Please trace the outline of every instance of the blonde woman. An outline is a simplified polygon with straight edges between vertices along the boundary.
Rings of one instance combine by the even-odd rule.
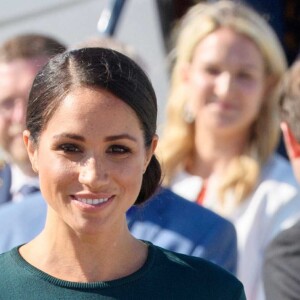
[[[264,299],[261,278],[261,265],[265,248],[274,235],[286,227],[290,226],[298,217],[300,210],[300,201],[299,192],[289,164],[286,160],[275,154],[279,136],[278,95],[278,84],[286,68],[286,60],[281,46],[274,32],[264,19],[248,7],[229,1],[219,1],[214,3],[196,5],[187,12],[180,25],[176,47],[165,128],[159,152],[165,173],[164,183],[180,195],[214,210],[232,220],[237,229],[239,252],[238,275],[244,284],[248,299]]]

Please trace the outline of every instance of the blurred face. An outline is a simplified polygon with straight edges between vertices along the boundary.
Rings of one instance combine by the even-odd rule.
[[[28,156],[22,138],[22,133],[24,129],[26,109],[29,94],[32,83],[38,70],[37,64],[30,60],[21,60],[21,59],[6,63],[0,63],[0,146],[4,151],[12,160],[14,163],[19,164],[28,163]]]
[[[206,129],[219,133],[237,133],[244,134],[248,132],[251,125],[259,113],[263,100],[265,88],[265,72],[263,58],[260,52],[254,43],[243,35],[236,33],[232,30],[227,28],[222,28],[210,34],[199,43],[195,50],[192,62],[186,68],[184,75],[189,94],[189,105],[195,114],[196,120],[196,126],[200,125]]]
[[[50,213],[56,225],[71,228],[79,233],[92,234],[104,230],[110,232],[126,224],[125,213],[133,205],[140,191],[143,174],[153,153],[156,143],[155,139],[150,149],[145,149],[143,133],[140,123],[134,111],[125,103],[110,93],[100,89],[79,88],[67,95],[56,111],[41,134],[37,149],[28,138],[28,131],[24,132],[24,140],[34,167],[38,170],[42,194],[52,209]]]

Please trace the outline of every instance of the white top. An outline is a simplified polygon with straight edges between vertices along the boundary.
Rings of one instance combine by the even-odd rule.
[[[235,208],[231,214],[226,217],[233,222],[237,230],[239,255],[237,276],[244,284],[246,295],[248,300],[261,300],[265,299],[263,290],[262,275],[262,268],[265,249],[272,238],[282,230],[292,226],[300,217],[300,191],[296,180],[293,175],[292,169],[288,161],[279,155],[275,154],[262,169],[261,178],[255,190],[239,207]],[[192,201],[195,201],[204,181],[200,177],[191,175],[185,172],[180,172],[175,177],[170,187],[172,191]],[[209,183],[203,205],[214,210],[217,199],[215,190],[209,189],[213,184]]]

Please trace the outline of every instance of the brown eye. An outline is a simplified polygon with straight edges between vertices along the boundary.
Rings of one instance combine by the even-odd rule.
[[[81,152],[80,148],[77,146],[73,144],[63,144],[59,146],[59,150],[60,148],[63,152],[68,153],[77,153]]]
[[[238,73],[238,78],[243,79],[251,79],[252,78],[251,74],[245,72],[242,72]]]
[[[116,154],[125,154],[131,152],[129,148],[121,145],[114,145],[110,147],[107,152],[109,153]]]
[[[206,72],[211,75],[217,75],[221,72],[220,69],[219,69],[216,67],[210,66],[206,68]]]

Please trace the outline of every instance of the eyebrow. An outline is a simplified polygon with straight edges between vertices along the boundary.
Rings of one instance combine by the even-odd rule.
[[[76,140],[84,142],[85,140],[85,138],[79,135],[70,133],[60,133],[62,134],[54,135],[53,138],[56,139],[63,138],[67,138]]]
[[[259,66],[254,63],[250,62],[242,62],[240,66],[239,64],[239,67],[250,69],[256,70],[259,69]],[[208,60],[204,62],[204,65],[211,66],[217,66],[218,64],[218,62]]]
[[[260,66],[258,66],[252,63],[245,63],[241,65],[241,67],[253,70],[259,70],[260,68]]]
[[[125,134],[114,135],[106,137],[105,137],[104,141],[109,142],[122,139],[127,139],[137,142],[137,139],[131,135],[124,133]],[[55,139],[64,138],[68,138],[83,142],[85,141],[85,138],[82,136],[76,134],[68,133],[61,133],[63,134],[54,135],[53,138]]]
[[[109,136],[105,138],[105,141],[113,141],[123,139],[127,139],[131,140],[135,142],[137,142],[137,139],[131,135],[127,134],[118,134],[120,135]]]

